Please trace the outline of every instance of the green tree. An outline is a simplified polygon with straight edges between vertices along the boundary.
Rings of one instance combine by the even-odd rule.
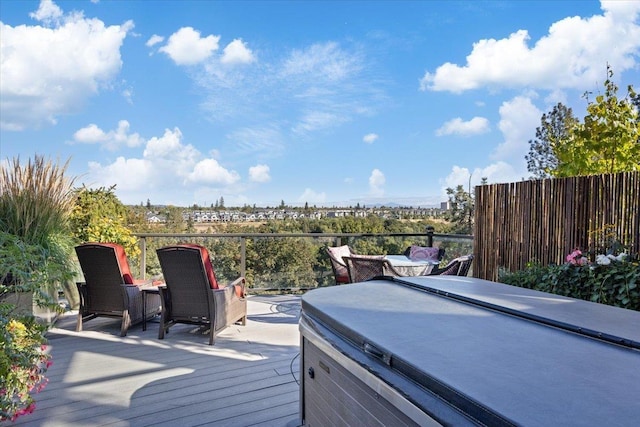
[[[569,137],[555,148],[555,153],[558,160],[558,165],[553,175],[557,177],[566,177],[570,176],[620,172],[640,170],[640,127],[638,123],[638,111],[635,107],[633,101],[636,95],[632,86],[628,86],[628,95],[622,99],[618,99],[617,94],[618,88],[612,80],[613,74],[611,67],[607,66],[607,78],[604,84],[606,92],[597,96],[593,102],[589,102],[584,122],[575,125],[569,132]]]
[[[474,221],[475,207],[474,199],[470,192],[465,191],[463,185],[458,185],[455,190],[451,188],[446,189],[451,208],[445,213],[445,219],[452,223],[452,228],[450,232],[458,234],[472,234]]]
[[[106,242],[117,243],[123,246],[130,260],[136,260],[140,253],[136,238],[127,226],[128,208],[122,204],[114,193],[115,186],[108,188],[91,189],[84,186],[76,190],[76,200],[71,219],[72,230],[76,238],[83,242]]]
[[[536,128],[536,138],[529,141],[530,147],[529,154],[525,156],[528,171],[532,173],[534,178],[550,178],[558,166],[558,161],[554,148],[563,141],[568,139],[570,130],[579,122],[573,115],[572,109],[565,106],[560,102],[548,113],[543,114],[540,126]]]
[[[627,89],[627,96],[619,100],[617,94],[618,88],[612,80],[613,74],[611,67],[607,64],[607,78],[604,83],[605,89],[604,94],[597,95],[594,101],[589,101],[587,92],[584,97],[588,100],[587,113],[582,123],[574,117],[571,109],[559,103],[549,113],[542,116],[541,126],[536,129],[536,140],[529,141],[530,149],[526,157],[528,170],[536,178],[563,177],[592,174],[611,173],[640,170],[640,120],[638,112],[640,105],[640,99],[630,84]]]
[[[186,226],[185,221],[182,215],[182,209],[174,206],[168,206],[162,211],[166,219],[165,228],[170,232],[176,233],[180,233],[185,232],[185,228]]]

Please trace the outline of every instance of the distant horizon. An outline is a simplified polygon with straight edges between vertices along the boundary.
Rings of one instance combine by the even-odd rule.
[[[399,204],[392,202],[388,203],[365,204],[360,203],[360,208],[364,209],[385,207],[390,208],[405,208],[436,209],[440,209],[441,205],[411,205]],[[247,207],[265,209],[269,208],[276,209],[280,208],[280,202],[276,205],[261,205],[249,203],[241,206],[233,205],[228,205],[225,203],[223,207],[218,206],[217,209],[240,209]],[[309,203],[309,208],[313,207],[321,209],[352,209],[356,207],[358,203],[350,205],[322,205]],[[194,204],[187,206],[164,204],[157,204],[150,202],[151,207],[172,207],[189,209],[193,209]],[[285,207],[304,208],[305,203],[299,204],[289,204],[285,202]],[[198,208],[207,209],[216,209],[214,201],[213,207],[211,204],[207,205],[197,205]],[[127,206],[146,207],[148,203],[140,203],[138,204],[124,204]]]

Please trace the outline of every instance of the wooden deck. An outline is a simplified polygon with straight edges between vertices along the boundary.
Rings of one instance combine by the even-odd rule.
[[[208,336],[196,333],[191,325],[174,325],[164,340],[157,340],[158,322],[149,323],[145,332],[140,325],[133,326],[125,338],[119,337],[119,321],[109,319],[96,319],[85,323],[85,332],[75,333],[75,315],[62,316],[48,335],[53,364],[46,373],[50,383],[36,396],[36,409],[34,413],[20,417],[16,422],[7,424],[18,426],[199,426],[204,425],[227,426],[299,426],[299,337],[298,326],[300,299],[294,296],[250,296],[248,304],[249,317],[246,326],[231,326],[218,335],[214,346],[208,346]]]

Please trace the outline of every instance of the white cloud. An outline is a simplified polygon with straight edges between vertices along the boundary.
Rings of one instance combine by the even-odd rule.
[[[380,197],[384,195],[384,185],[386,181],[385,175],[378,169],[374,169],[371,173],[369,180],[369,187],[371,195],[376,197]]]
[[[204,61],[212,55],[212,53],[218,49],[220,36],[210,35],[204,38],[200,36],[200,32],[191,27],[183,27],[169,37],[167,44],[158,50],[165,53],[178,65],[194,65]]]
[[[195,183],[229,185],[234,183],[240,179],[240,176],[234,171],[230,171],[221,166],[218,161],[212,158],[208,158],[200,161],[194,166],[193,172],[188,175],[188,180]]]
[[[164,41],[164,37],[154,34],[149,39],[145,44],[145,45],[149,47],[153,47],[155,45]]]
[[[270,173],[270,169],[268,165],[261,164],[254,166],[249,168],[249,179],[254,182],[261,182],[259,183],[269,182],[271,179]]]
[[[30,17],[38,21],[40,21],[48,25],[53,25],[57,23],[63,15],[63,11],[51,0],[41,0],[38,10],[29,14]]]
[[[213,57],[203,63],[201,68],[190,74],[206,98],[201,105],[212,121],[227,121],[233,119],[270,121],[275,126],[295,134],[295,139],[312,133],[336,128],[358,117],[372,115],[384,100],[384,82],[376,80],[372,71],[374,64],[368,64],[358,47],[345,46],[335,43],[320,43],[286,52],[279,56],[267,55],[250,67],[230,67],[222,63],[223,55]]]
[[[521,175],[525,173],[522,169],[525,164],[525,155],[528,153],[529,145],[528,141],[534,137],[536,127],[540,125],[540,119],[543,113],[533,104],[530,98],[522,96],[518,96],[509,101],[505,101],[500,107],[499,111],[501,118],[498,126],[503,135],[504,141],[497,146],[491,156],[495,160],[503,160],[519,166],[518,170]]]
[[[59,115],[72,113],[81,109],[87,99],[97,93],[102,85],[107,85],[119,72],[122,65],[120,49],[126,36],[134,26],[130,20],[122,25],[107,26],[100,20],[86,18],[78,12],[63,16],[61,10],[52,2],[44,1],[32,16],[52,27],[20,25],[15,27],[0,22],[1,39],[0,50],[0,127],[9,130],[21,130],[39,127],[44,123],[55,124]]]
[[[637,67],[635,56],[640,48],[640,25],[636,22],[640,9],[640,2],[602,1],[601,6],[605,13],[587,18],[571,17],[559,21],[550,26],[548,34],[530,46],[530,37],[528,31],[520,30],[502,39],[484,39],[474,43],[472,51],[466,58],[466,65],[461,66],[451,63],[444,63],[432,73],[426,72],[420,83],[421,90],[446,91],[457,93],[481,87],[531,87],[550,90],[561,88],[581,89],[592,86],[594,82],[602,80],[606,62],[618,73]]]
[[[180,130],[176,128],[172,130],[166,129],[162,137],[153,137],[147,141],[142,158],[126,158],[121,156],[111,163],[102,164],[98,162],[90,162],[88,178],[92,185],[105,186],[116,185],[119,198],[125,203],[138,203],[147,199],[150,194],[156,194],[161,191],[166,200],[175,200],[183,205],[192,204],[196,194],[222,194],[225,190],[232,192],[233,186],[239,182],[240,177],[235,171],[225,168],[218,160],[204,156],[190,144],[185,144]],[[104,133],[94,128],[93,132],[87,131],[86,138],[100,139]]]
[[[319,193],[309,188],[306,188],[301,196],[298,198],[298,202],[303,203],[303,202],[316,203],[324,203],[326,200],[326,193],[322,192]]]
[[[130,127],[129,121],[124,120],[118,121],[118,129],[105,132],[96,125],[91,124],[75,132],[73,138],[74,142],[86,144],[100,144],[105,148],[112,151],[119,149],[121,146],[134,147],[140,146],[144,143],[144,139],[137,133],[129,133]]]
[[[220,61],[224,64],[247,64],[256,60],[252,52],[241,39],[235,39],[225,47]]]
[[[453,135],[468,136],[476,135],[485,133],[490,130],[489,121],[483,117],[475,117],[470,120],[465,122],[460,118],[456,118],[446,122],[435,132],[437,136]]]
[[[364,142],[370,144],[376,141],[379,137],[377,134],[373,133],[369,133],[364,136],[363,139]]]
[[[522,176],[514,169],[512,165],[502,161],[498,161],[483,168],[475,168],[472,172],[467,168],[461,167],[456,165],[452,167],[450,174],[444,179],[444,185],[442,189],[442,195],[446,197],[446,188],[456,189],[459,184],[463,187],[464,191],[474,191],[474,187],[481,184],[483,178],[487,178],[487,183],[491,184],[496,183],[516,182],[521,180]]]

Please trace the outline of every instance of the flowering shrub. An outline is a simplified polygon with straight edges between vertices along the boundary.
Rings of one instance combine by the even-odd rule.
[[[588,258],[582,254],[584,253],[578,249],[574,249],[571,253],[567,255],[565,259],[567,263],[571,264],[572,265],[578,265],[580,266],[588,264]]]
[[[595,258],[595,262],[590,262],[580,249],[576,249],[565,257],[566,263],[561,265],[551,265],[543,266],[534,262],[528,263],[525,270],[513,272],[500,271],[498,280],[503,283],[586,300],[640,311],[640,262],[638,258],[623,252],[619,253],[598,254]]]
[[[45,386],[47,381],[44,374],[50,365],[50,356],[46,351],[44,333],[45,327],[37,323],[33,316],[14,317],[11,311],[13,307],[9,304],[0,304],[0,421],[9,420],[13,421],[19,416],[30,413],[36,408],[32,394],[40,391]]]

